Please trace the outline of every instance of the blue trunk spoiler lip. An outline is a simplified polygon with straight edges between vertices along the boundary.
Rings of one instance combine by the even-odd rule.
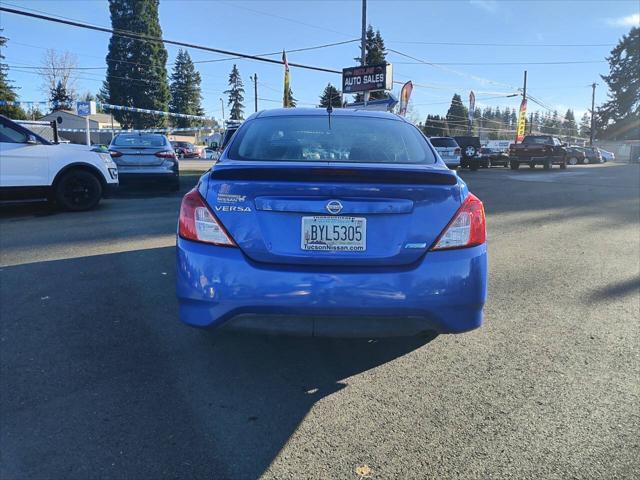
[[[240,180],[300,182],[373,183],[410,184],[453,185],[458,184],[458,177],[455,172],[438,163],[429,165],[411,164],[359,163],[338,162],[258,161],[231,161],[226,159],[218,163],[211,169],[210,176],[211,180]]]

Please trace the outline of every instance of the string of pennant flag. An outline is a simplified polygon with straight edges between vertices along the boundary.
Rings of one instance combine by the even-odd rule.
[[[188,119],[207,120],[210,118],[209,117],[198,115],[194,115],[177,113],[153,110],[133,107],[109,104],[108,103],[96,102],[97,107],[109,110],[126,111],[131,112],[165,116]],[[43,101],[38,102],[30,101],[14,101],[0,100],[0,106],[19,106],[17,107],[25,106],[30,107],[36,104],[41,105],[49,105],[49,102]]]
[[[115,133],[162,133],[175,132],[188,131],[192,132],[194,131],[211,130],[211,127],[183,127],[181,128],[162,128],[140,129],[113,129],[105,128],[101,129],[97,128],[93,128],[89,129],[89,132],[93,132],[108,133],[113,131]],[[79,132],[85,132],[88,130],[84,128],[59,128],[58,132],[68,132],[72,133]]]

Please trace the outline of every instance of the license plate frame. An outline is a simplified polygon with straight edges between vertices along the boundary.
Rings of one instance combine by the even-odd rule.
[[[367,220],[365,217],[313,215],[315,216],[305,216],[301,218],[301,241],[300,245],[302,250],[307,251],[350,252],[366,252],[367,246]],[[315,226],[315,232],[311,227]],[[337,233],[338,238],[335,237]]]

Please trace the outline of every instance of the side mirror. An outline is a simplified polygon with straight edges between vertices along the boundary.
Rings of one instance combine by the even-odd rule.
[[[28,135],[27,137],[27,141],[26,143],[30,145],[36,145],[39,143],[34,135]]]

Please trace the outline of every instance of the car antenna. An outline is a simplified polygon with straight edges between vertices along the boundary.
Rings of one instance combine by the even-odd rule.
[[[331,114],[333,110],[332,103],[331,92],[331,88],[328,88],[329,96],[329,100],[327,108],[328,118],[328,124],[330,130],[331,128]],[[328,83],[328,87],[332,87],[330,83]]]

